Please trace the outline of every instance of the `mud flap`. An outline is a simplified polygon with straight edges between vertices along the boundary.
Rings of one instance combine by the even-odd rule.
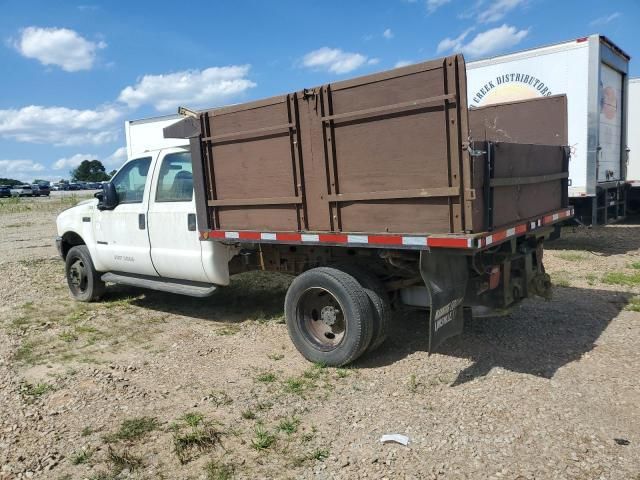
[[[447,339],[451,337],[462,333],[464,324],[463,305],[466,290],[468,275],[468,268],[466,256],[421,251],[420,262],[420,273],[430,294],[429,343],[429,355]]]

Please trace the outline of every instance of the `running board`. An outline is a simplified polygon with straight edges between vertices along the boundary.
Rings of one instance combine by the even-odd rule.
[[[210,296],[214,293],[217,287],[207,283],[148,276],[113,272],[109,272],[102,275],[102,281],[160,291],[201,298]]]

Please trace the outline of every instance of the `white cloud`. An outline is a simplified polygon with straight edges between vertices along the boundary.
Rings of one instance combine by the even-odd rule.
[[[388,29],[385,29],[383,33],[383,37],[387,39],[391,39],[394,38],[394,34],[391,29],[387,28]]]
[[[614,12],[614,13],[597,18],[590,22],[590,25],[593,26],[601,25],[605,25],[620,17],[621,14],[618,12]]]
[[[77,167],[84,160],[90,160],[97,159],[97,156],[93,154],[75,154],[74,156],[68,157],[58,159],[53,165],[53,168],[57,170],[66,169],[71,169]]]
[[[95,110],[82,110],[63,107],[48,107],[32,105],[16,109],[0,110],[0,138],[7,138],[22,142],[53,144],[57,146],[90,144],[97,145],[111,142],[117,139],[119,133],[114,124],[122,119],[123,112],[117,108],[110,106],[101,107]]]
[[[357,69],[365,65],[374,65],[380,62],[378,58],[370,58],[362,54],[346,52],[340,49],[334,49],[327,47],[323,47],[308,53],[302,58],[302,65],[308,68],[327,71],[332,73],[341,74],[348,73]]]
[[[453,39],[446,38],[440,42],[437,49],[438,53],[451,50],[461,52],[470,57],[476,57],[493,53],[505,50],[516,45],[528,35],[529,30],[519,30],[515,27],[504,24],[504,25],[479,33],[469,43],[464,43],[466,36],[470,33],[471,29],[464,32],[458,37]]]
[[[120,167],[127,159],[127,148],[123,146],[118,148],[110,155],[105,158],[102,162],[105,166],[116,167]]]
[[[213,67],[202,70],[189,70],[157,75],[145,75],[133,86],[128,86],[122,90],[119,96],[119,100],[134,108],[147,104],[152,105],[159,111],[171,111],[181,105],[197,108],[213,107],[256,86],[254,82],[246,78],[250,69],[249,65]]]
[[[14,42],[15,47],[24,57],[36,59],[44,65],[55,65],[70,73],[81,70],[90,70],[95,62],[97,50],[107,47],[105,42],[93,42],[84,38],[74,31],[66,28],[42,28],[30,26],[22,30],[20,38]]]
[[[41,172],[45,169],[44,165],[35,162],[31,160],[0,160],[0,177],[11,178],[23,181],[32,181],[35,174]]]
[[[524,4],[527,0],[494,0],[489,6],[479,5],[477,16],[477,20],[482,23],[496,22],[502,19],[511,11],[519,6]]]
[[[448,37],[439,42],[437,49],[437,53],[440,53],[451,50],[456,51],[462,51],[463,45],[464,40],[470,32],[474,30],[472,26],[457,37],[452,39]]]
[[[410,65],[411,64],[415,62],[408,60],[400,60],[395,63],[394,68],[399,68]]]
[[[433,13],[434,12],[441,7],[451,2],[451,0],[427,0],[426,5],[427,5],[427,9],[429,13]]]

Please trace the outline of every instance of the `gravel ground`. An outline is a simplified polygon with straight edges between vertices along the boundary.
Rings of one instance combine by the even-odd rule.
[[[427,356],[426,315],[397,313],[387,344],[347,369],[322,368],[305,362],[288,341],[281,307],[288,280],[279,275],[245,274],[210,299],[194,299],[112,286],[101,304],[79,304],[69,300],[62,267],[53,246],[55,214],[70,203],[58,197],[0,204],[0,478],[195,478],[373,478],[640,479],[640,319],[639,284],[640,226],[631,223],[592,229],[565,229],[564,238],[548,246],[545,262],[557,286],[552,301],[530,300],[506,317],[470,321],[463,336],[448,342],[439,354]],[[384,433],[401,433],[411,438],[408,447],[378,443]]]

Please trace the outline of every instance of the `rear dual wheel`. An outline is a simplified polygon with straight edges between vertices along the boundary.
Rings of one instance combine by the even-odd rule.
[[[378,305],[373,302],[370,296],[372,290],[365,285],[361,270],[354,268],[340,268],[320,267],[308,271],[296,277],[289,288],[285,301],[286,320],[290,338],[300,353],[308,360],[330,366],[342,366],[355,360],[371,346],[377,346],[384,341],[385,335],[378,318]]]

